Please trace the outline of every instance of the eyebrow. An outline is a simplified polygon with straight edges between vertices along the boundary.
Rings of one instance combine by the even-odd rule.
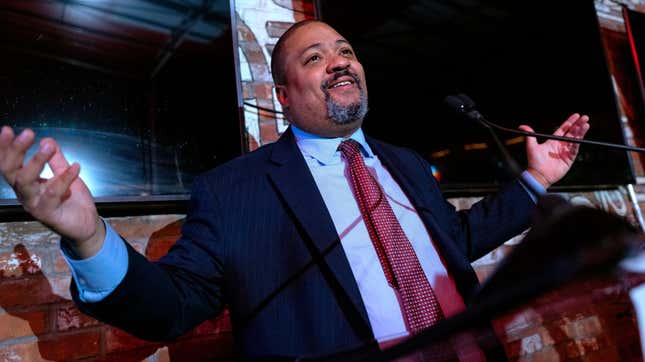
[[[317,43],[313,44],[304,49],[300,54],[300,56],[310,50],[310,49],[319,48],[321,47],[322,43]],[[343,39],[339,39],[335,41],[335,43],[337,46],[342,44],[346,44],[349,45],[349,43],[347,40]]]

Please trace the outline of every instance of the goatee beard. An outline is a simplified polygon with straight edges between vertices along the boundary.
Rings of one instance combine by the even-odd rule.
[[[338,103],[332,98],[328,92],[325,92],[326,104],[329,118],[335,123],[339,125],[344,125],[363,119],[368,110],[368,100],[362,89],[359,88],[360,92],[360,98],[358,102],[346,105],[342,105]]]
[[[368,110],[368,100],[358,75],[351,72],[347,69],[344,69],[335,73],[332,78],[322,83],[321,88],[325,96],[328,116],[335,124],[342,125],[348,124],[363,119]],[[331,83],[343,76],[348,76],[352,78],[359,91],[359,101],[348,105],[342,105],[336,102],[331,96],[328,90]]]

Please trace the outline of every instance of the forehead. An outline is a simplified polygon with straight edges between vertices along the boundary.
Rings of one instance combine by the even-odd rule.
[[[314,22],[303,26],[295,30],[285,42],[286,58],[290,58],[294,56],[298,56],[309,48],[317,45],[326,46],[332,46],[339,40],[346,41],[339,33],[329,26],[323,23]]]

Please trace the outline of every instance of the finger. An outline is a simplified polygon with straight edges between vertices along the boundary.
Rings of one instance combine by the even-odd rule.
[[[67,197],[70,192],[70,186],[78,177],[80,173],[80,165],[76,162],[71,165],[63,172],[51,179],[46,185],[43,194],[41,195],[39,207],[40,206],[42,210],[53,210],[60,204],[61,200]]]
[[[588,122],[590,117],[586,116],[582,116],[571,128],[567,134],[567,136],[578,138],[583,138],[586,133],[589,129],[590,128],[590,124]]]
[[[15,136],[13,131],[10,127],[6,126],[3,126],[0,132],[0,158],[2,158],[7,149],[13,140]]]
[[[16,186],[30,185],[38,180],[47,161],[51,158],[55,151],[55,150],[50,143],[41,143],[41,146],[34,156],[21,168],[17,171],[15,180]]]
[[[55,150],[54,154],[51,158],[48,163],[52,171],[55,176],[59,175],[66,171],[70,167],[69,163],[62,152],[61,148],[55,140],[51,138],[47,138],[42,141],[44,142],[51,143]]]
[[[25,165],[16,172],[15,178],[13,186],[22,202],[30,202],[33,198],[37,196],[41,188],[40,183],[40,175],[46,163],[52,156],[55,151],[50,144],[45,143],[41,145],[40,149],[36,153]]]
[[[14,139],[6,149],[4,156],[1,160],[0,169],[7,180],[12,186],[15,181],[15,175],[19,168],[21,168],[26,152],[33,143],[35,137],[34,133],[29,129],[25,129],[19,136]]]
[[[531,147],[535,147],[538,145],[536,137],[526,136],[526,146],[527,148]],[[520,128],[519,129],[524,131],[527,132],[534,133],[534,131],[530,126],[526,125],[522,125],[518,127]]]
[[[7,126],[3,126],[0,132],[0,171],[3,175],[5,174],[4,161],[6,157],[8,149],[15,137],[13,130]]]
[[[574,113],[566,120],[562,123],[562,124],[553,134],[557,136],[562,136],[569,131],[570,128],[577,122],[579,118],[581,118],[579,114],[578,113]]]

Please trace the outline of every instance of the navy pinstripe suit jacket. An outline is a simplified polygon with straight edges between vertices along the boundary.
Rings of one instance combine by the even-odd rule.
[[[271,355],[296,356],[322,354],[357,347],[373,337],[368,326],[366,331],[355,325],[369,326],[365,307],[329,214],[292,133],[289,129],[278,141],[223,165],[199,177],[194,184],[190,209],[182,229],[182,236],[169,253],[157,263],[151,263],[129,247],[129,269],[122,283],[102,302],[87,304],[80,302],[72,282],[72,293],[79,307],[87,313],[145,339],[168,340],[180,335],[205,320],[216,316],[225,305],[229,305],[237,346],[244,357]],[[462,296],[467,300],[477,285],[477,279],[470,263],[527,227],[533,203],[518,181],[512,182],[495,195],[484,200],[465,212],[458,212],[444,199],[426,161],[413,151],[396,147],[368,138],[370,145],[410,199],[432,236]]]

